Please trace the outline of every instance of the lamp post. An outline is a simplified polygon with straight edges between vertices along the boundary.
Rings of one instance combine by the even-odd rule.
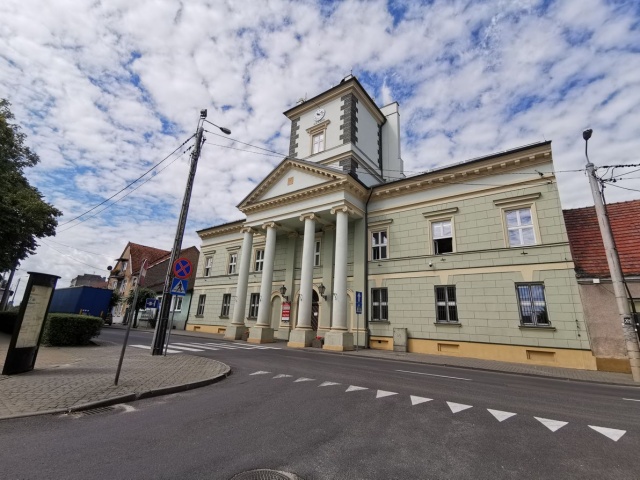
[[[606,254],[609,269],[618,309],[619,316],[622,326],[624,340],[629,358],[632,375],[635,382],[640,382],[640,348],[637,333],[630,312],[629,304],[624,286],[623,275],[617,250],[611,230],[608,216],[595,172],[594,164],[590,162],[587,151],[588,141],[591,137],[593,131],[589,129],[583,132],[583,138],[585,142],[585,156],[587,160],[586,168],[594,202],[595,209]]]
[[[232,132],[229,129],[218,126],[206,120],[207,114],[207,109],[201,110],[197,128],[195,147],[191,157],[191,163],[183,200],[178,224],[164,285],[159,318],[155,328],[151,352],[154,355],[162,355],[164,348],[165,338],[169,317],[171,298],[170,290],[173,273],[172,274],[173,265],[181,250],[182,241],[184,234],[193,184],[203,141],[203,123],[206,122],[217,127],[224,133],[228,135]]]

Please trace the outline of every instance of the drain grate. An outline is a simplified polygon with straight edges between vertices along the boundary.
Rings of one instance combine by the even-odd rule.
[[[233,476],[231,480],[303,480],[296,475],[285,472],[267,469],[257,469],[259,470],[254,470],[243,472]]]
[[[100,414],[110,412],[115,410],[115,407],[111,406],[105,406],[107,407],[102,407],[91,409],[74,412],[71,414],[78,416],[87,416]]]

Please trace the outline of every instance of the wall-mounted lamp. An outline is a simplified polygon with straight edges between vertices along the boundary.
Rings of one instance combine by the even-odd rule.
[[[279,291],[281,295],[285,300],[286,301],[288,301],[288,297],[286,295],[287,288],[283,285],[282,285],[279,290]]]
[[[322,282],[317,288],[318,288],[319,295],[323,297],[326,302],[327,299],[327,295],[325,295],[326,287],[325,287]]]

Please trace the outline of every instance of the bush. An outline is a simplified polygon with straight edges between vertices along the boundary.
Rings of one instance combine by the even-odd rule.
[[[13,334],[14,327],[18,317],[18,311],[4,311],[0,313],[0,331],[9,334]]]
[[[42,344],[53,346],[65,346],[88,345],[92,337],[99,335],[103,323],[103,319],[99,317],[73,314],[57,313],[59,314],[49,314],[45,323]]]

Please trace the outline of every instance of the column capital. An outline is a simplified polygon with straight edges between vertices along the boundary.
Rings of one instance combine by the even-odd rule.
[[[277,228],[278,224],[275,222],[267,222],[262,225],[262,229],[266,230],[269,228]]]
[[[337,213],[338,212],[343,212],[349,214],[351,214],[356,213],[346,205],[340,205],[342,206],[333,207],[330,211],[332,215]]]
[[[308,212],[310,213],[305,213],[300,215],[299,219],[301,220],[299,221],[311,220],[315,220],[317,219],[317,215],[313,212]]]
[[[254,234],[255,232],[254,228],[252,227],[242,227],[240,231],[240,232],[244,234],[245,233],[249,233]]]

